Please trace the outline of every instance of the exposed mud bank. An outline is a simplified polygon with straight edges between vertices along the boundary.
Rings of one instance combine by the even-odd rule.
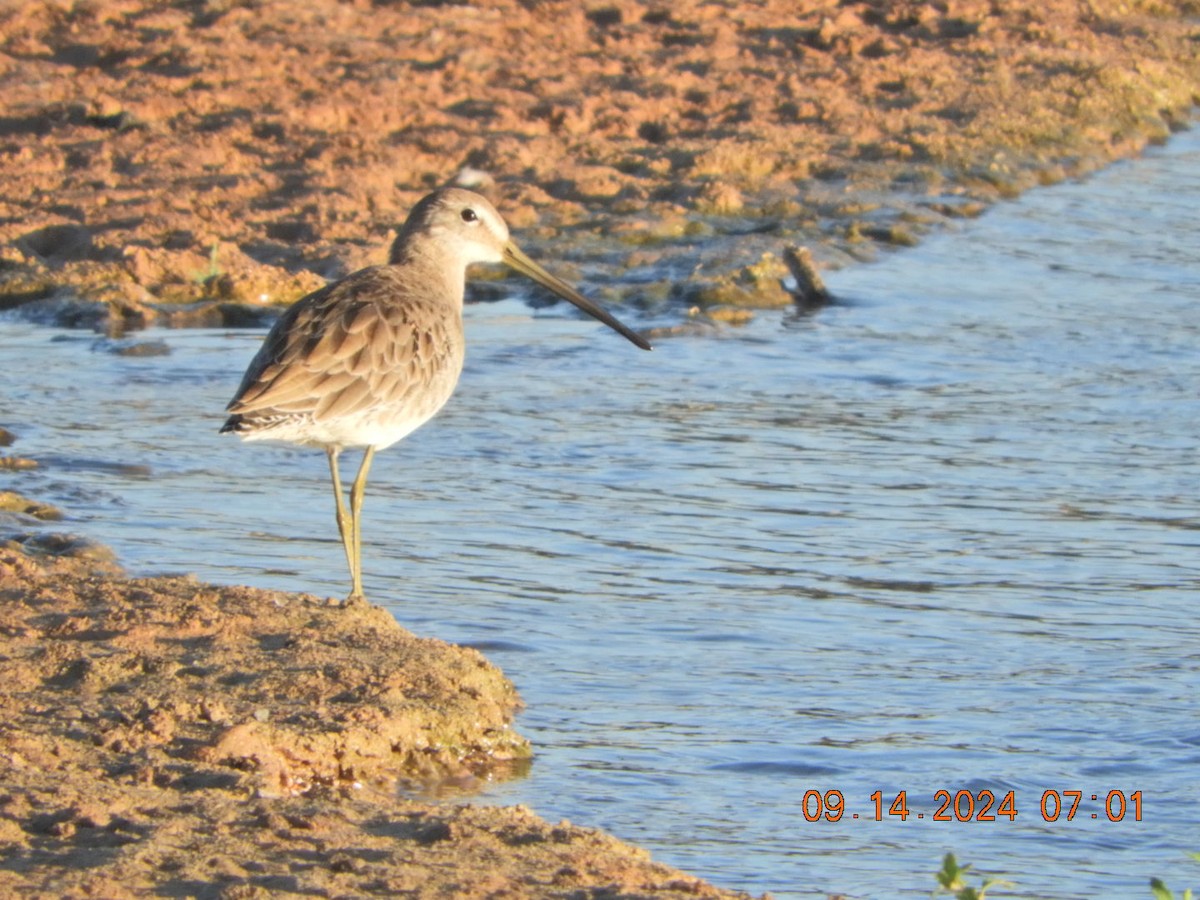
[[[0,546],[0,748],[5,774],[0,796],[0,892],[7,896],[59,898],[168,896],[214,898],[304,896],[737,898],[648,858],[648,854],[592,829],[545,822],[527,809],[432,805],[405,799],[395,790],[400,778],[479,778],[529,754],[528,744],[508,727],[518,699],[511,683],[476,651],[410,635],[383,610],[365,604],[343,607],[315,597],[243,588],[219,588],[180,578],[125,579],[103,549],[82,540],[46,536]]]
[[[466,4],[260,0],[237,2],[61,2],[10,4],[0,11],[0,153],[6,180],[0,203],[0,307],[22,306],[59,321],[115,329],[146,324],[243,324],[258,306],[289,301],[335,275],[382,257],[389,233],[420,194],[466,167],[482,170],[503,211],[534,251],[607,300],[674,308],[790,304],[783,255],[790,246],[809,245],[822,266],[912,242],[947,217],[975,214],[993,200],[1136,153],[1186,121],[1200,91],[1200,8],[1194,0],[1041,0],[1037,3],[941,2],[564,2]],[[103,303],[89,312],[72,302],[79,296]]]

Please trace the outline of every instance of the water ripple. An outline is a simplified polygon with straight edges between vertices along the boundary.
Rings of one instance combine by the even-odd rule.
[[[1165,150],[1081,184],[1047,189],[881,263],[830,275],[832,289],[854,299],[800,321],[768,314],[725,336],[665,340],[652,356],[633,358],[616,338],[581,320],[533,315],[516,300],[468,310],[471,353],[459,393],[438,420],[377,459],[365,508],[366,589],[413,629],[483,648],[515,678],[529,706],[518,725],[539,749],[528,777],[489,787],[485,800],[528,803],[545,815],[607,827],[716,882],[786,898],[845,894],[926,897],[944,850],[1017,881],[1024,896],[1136,896],[1152,874],[1169,875],[1194,844],[1195,698],[1200,692],[1200,516],[1200,394],[1200,270],[1193,239],[1200,230],[1200,137],[1185,134]],[[3,475],[10,487],[62,506],[74,527],[112,543],[133,571],[192,571],[204,579],[342,594],[345,578],[321,453],[218,439],[221,412],[260,335],[194,331],[145,335],[170,345],[170,356],[132,357],[89,351],[94,338],[0,321],[6,352],[6,422],[42,468]],[[873,818],[874,791],[931,813],[937,790],[1016,791],[1018,819],[984,825]],[[1037,806],[1044,790],[1143,791],[1145,822],[1044,822]],[[808,822],[797,804],[807,790],[839,790],[859,820]]]

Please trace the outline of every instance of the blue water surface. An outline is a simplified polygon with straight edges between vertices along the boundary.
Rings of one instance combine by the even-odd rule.
[[[1200,513],[1200,136],[1193,132],[1085,181],[1040,190],[908,250],[827,277],[841,302],[812,316],[764,312],[742,329],[662,340],[651,355],[559,307],[535,313],[518,299],[468,308],[469,363],[457,396],[436,421],[377,458],[367,499],[364,556],[366,592],[415,632],[482,647],[517,683],[528,706],[517,726],[538,748],[528,776],[484,786],[469,802],[527,804],[547,818],[603,827],[716,884],[779,897],[927,897],[944,851],[1016,883],[1012,896],[1077,898],[1148,896],[1148,878],[1200,883],[1197,782],[1200,753]],[[321,452],[239,443],[215,432],[261,332],[150,332],[172,348],[169,357],[122,358],[91,334],[0,323],[8,376],[6,424],[42,468],[4,476],[5,485],[66,508],[73,528],[112,545],[133,573],[190,571],[207,580],[342,595],[347,584]],[[959,797],[959,813],[979,813],[985,791],[1014,798],[1016,814],[984,821],[934,821],[938,790]],[[1045,792],[1082,792],[1074,819],[1045,820]],[[813,815],[834,790],[845,800],[840,822]],[[910,814],[903,820],[886,809],[902,791]]]

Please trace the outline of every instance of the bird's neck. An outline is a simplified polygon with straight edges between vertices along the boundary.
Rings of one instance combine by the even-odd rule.
[[[465,286],[466,264],[459,254],[447,253],[443,245],[434,241],[397,240],[391,246],[388,263],[397,273],[403,273],[403,279],[408,285],[432,296],[442,296],[461,306]]]
[[[418,242],[412,240],[403,230],[393,242],[390,248],[388,260],[388,265],[404,265],[410,263],[417,254],[413,251],[419,250]]]

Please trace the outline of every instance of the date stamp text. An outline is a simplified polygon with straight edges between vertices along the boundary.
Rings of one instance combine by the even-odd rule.
[[[803,794],[802,813],[807,822],[854,820],[880,821],[891,820],[903,821],[928,819],[937,822],[1014,822],[1025,805],[1023,800],[1019,809],[1016,790],[1010,790],[999,795],[989,789],[971,790],[936,790],[928,803],[910,798],[908,790],[886,795],[880,789],[873,792],[860,810],[849,810],[843,791],[833,789],[822,791],[811,788]],[[1042,792],[1036,807],[1020,815],[1038,817],[1044,822],[1071,822],[1077,820],[1106,820],[1110,822],[1142,821],[1142,791],[1109,790],[1104,793],[1070,789],[1049,789]]]

